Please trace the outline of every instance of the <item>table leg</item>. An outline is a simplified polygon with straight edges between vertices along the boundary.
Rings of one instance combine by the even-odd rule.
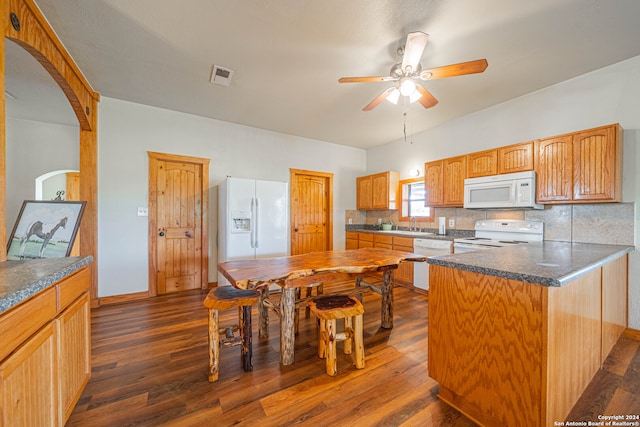
[[[359,287],[360,289],[362,286],[361,284],[363,280],[363,276],[362,275],[358,275],[355,279],[355,286],[357,291]],[[360,292],[356,294],[356,296],[362,304],[362,298],[363,300],[362,293]]]
[[[383,276],[382,292],[381,315],[381,327],[387,329],[393,329],[393,270],[385,270]]]
[[[281,362],[284,365],[292,365],[294,361],[295,327],[295,304],[296,288],[285,288],[282,289],[282,293],[280,307],[280,315],[281,319],[280,330],[280,340]]]
[[[268,327],[269,320],[268,307],[265,307],[264,300],[268,298],[269,294],[269,290],[268,286],[266,286],[259,290],[259,338],[268,338],[269,334]]]

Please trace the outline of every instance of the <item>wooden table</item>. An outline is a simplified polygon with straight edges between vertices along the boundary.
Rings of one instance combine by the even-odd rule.
[[[260,290],[260,337],[268,336],[267,328],[268,316],[267,303],[269,285],[276,284],[282,287],[282,294],[277,311],[280,317],[280,339],[281,361],[282,365],[291,365],[294,359],[296,290],[301,288],[349,278],[356,278],[356,287],[367,287],[381,294],[382,298],[381,311],[381,327],[389,329],[393,327],[393,272],[401,262],[426,262],[426,256],[413,253],[379,248],[363,248],[352,250],[313,252],[301,255],[273,258],[233,261],[218,264],[218,271],[237,289]],[[362,281],[365,273],[383,272],[383,282],[381,288]]]

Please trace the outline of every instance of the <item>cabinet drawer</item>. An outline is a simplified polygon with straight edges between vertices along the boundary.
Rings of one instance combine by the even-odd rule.
[[[368,233],[358,233],[359,235],[359,241],[362,242],[362,241],[373,242],[373,236],[375,235]]]
[[[358,237],[359,233],[357,232],[351,232],[347,231],[346,234],[346,239],[351,239],[358,240]]]
[[[3,344],[0,348],[0,361],[8,355],[56,315],[56,292],[54,287],[50,287],[24,302],[23,302],[0,315],[0,334]]]
[[[380,244],[386,244],[391,245],[392,243],[392,236],[386,235],[374,235],[374,240],[376,247]]]
[[[393,245],[396,246],[401,246],[410,247],[412,252],[413,250],[413,238],[405,237],[394,236],[393,239]]]
[[[407,252],[413,252],[413,246],[407,246],[393,245],[393,250],[395,250]]]
[[[61,311],[86,291],[88,290],[90,279],[89,275],[90,275],[88,268],[84,267],[72,275],[65,278],[56,284],[58,306],[57,307],[59,313]]]

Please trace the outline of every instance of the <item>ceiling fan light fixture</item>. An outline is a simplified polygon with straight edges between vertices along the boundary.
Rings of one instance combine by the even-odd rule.
[[[398,88],[394,88],[391,92],[387,97],[386,99],[390,102],[395,105],[397,105],[400,95],[400,90],[399,92]]]
[[[409,96],[414,93],[417,92],[416,84],[415,83],[411,78],[407,77],[403,77],[400,81],[400,93],[404,96]]]
[[[418,91],[417,90],[410,94],[409,97],[410,103],[413,103],[420,99],[422,96],[422,94]]]

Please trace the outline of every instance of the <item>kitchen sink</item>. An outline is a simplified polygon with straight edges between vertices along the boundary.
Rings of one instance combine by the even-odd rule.
[[[404,235],[416,237],[422,237],[431,236],[435,235],[435,233],[425,232],[416,231],[400,230],[379,230],[376,232],[382,233],[386,233],[400,235]]]

